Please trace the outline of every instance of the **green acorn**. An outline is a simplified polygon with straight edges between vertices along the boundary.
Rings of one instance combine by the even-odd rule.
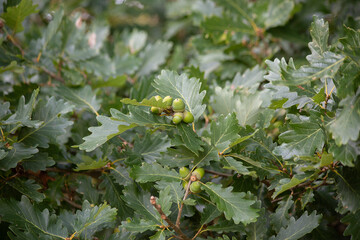
[[[197,180],[199,180],[204,176],[205,172],[203,168],[196,168],[192,173],[192,175],[196,177]]]
[[[197,193],[201,191],[200,186],[201,188],[201,183],[198,181],[194,182],[192,182],[190,186],[190,191],[194,193]]]
[[[185,123],[192,123],[194,121],[194,117],[192,113],[187,111],[185,111],[183,115],[184,115],[183,120]]]
[[[182,99],[178,98],[174,100],[172,104],[172,107],[174,112],[183,112],[185,109],[185,105]]]
[[[183,113],[179,112],[175,113],[172,120],[174,124],[179,124],[183,119]]]
[[[173,102],[173,98],[171,96],[167,96],[163,99],[163,103],[165,103],[166,104],[168,108],[170,108]]]

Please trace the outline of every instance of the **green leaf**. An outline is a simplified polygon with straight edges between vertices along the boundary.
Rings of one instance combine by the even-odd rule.
[[[53,19],[48,25],[44,34],[44,42],[42,46],[42,50],[43,52],[46,48],[49,42],[54,36],[58,31],[64,15],[64,11],[63,8],[61,8],[57,11],[56,11],[53,17]]]
[[[149,238],[151,240],[165,240],[166,234],[165,235],[164,230],[160,230],[162,231],[159,231],[154,235]]]
[[[100,204],[99,206],[91,206],[89,202],[85,200],[82,206],[82,211],[78,210],[74,215],[68,212],[63,213],[60,217],[71,233],[76,237],[91,237],[96,232],[108,227],[110,227],[115,223],[117,211],[115,208],[111,208],[107,203]]]
[[[172,187],[168,186],[161,190],[160,190],[159,194],[159,198],[157,199],[157,203],[160,204],[161,208],[165,214],[165,215],[169,216],[171,214],[171,210],[170,209],[172,205],[173,200],[172,199],[172,195],[170,194],[171,188]]]
[[[119,120],[100,115],[96,118],[102,125],[103,126],[95,127],[90,127],[89,130],[92,134],[83,138],[84,139],[84,143],[80,144],[79,147],[80,150],[85,150],[88,152],[92,151],[96,148],[100,146],[112,138],[131,128],[135,127],[135,125],[124,122],[119,121]]]
[[[32,155],[38,152],[38,149],[34,147],[28,147],[21,143],[14,143],[11,149],[4,158],[0,159],[0,169],[6,171],[12,168],[16,167],[17,164],[22,160],[27,159],[32,157]]]
[[[110,77],[106,80],[102,80],[95,82],[91,85],[93,89],[94,88],[98,88],[113,87],[121,88],[125,86],[127,78],[127,76],[125,75],[120,75],[122,76]]]
[[[341,71],[342,75],[334,82],[336,86],[337,90],[337,96],[340,98],[344,98],[348,96],[352,96],[356,93],[357,89],[360,84],[360,73],[359,66],[354,62],[352,61],[342,66]]]
[[[356,167],[352,168],[344,168],[342,173],[341,174],[341,178],[340,175],[337,179],[336,187],[338,195],[339,201],[344,208],[354,213],[355,212],[359,209],[360,209],[360,188],[359,184],[360,180],[360,172],[358,164]]]
[[[237,120],[235,116],[235,114],[230,114],[226,116],[226,117],[222,115],[216,120],[218,121],[212,121],[210,128],[211,134],[211,143],[217,150],[221,152],[222,151],[229,146],[231,142],[232,142],[239,137],[238,133],[240,129]]]
[[[12,61],[9,65],[2,67],[0,67],[0,74],[1,74],[7,71],[11,71],[15,73],[20,74],[24,72],[24,68],[20,66],[18,66],[16,61]]]
[[[293,122],[289,124],[291,129],[279,135],[279,137],[282,144],[274,149],[274,153],[277,155],[281,155],[284,159],[289,159],[293,157],[304,156],[313,156],[316,150],[321,152],[321,150],[324,144],[325,138],[324,132],[320,125],[311,117],[308,119],[304,119],[299,122]]]
[[[175,127],[175,125],[170,123],[170,122],[167,118],[163,117],[153,114],[151,114],[149,110],[141,107],[129,106],[129,114],[127,115],[115,109],[111,109],[110,111],[112,115],[115,120],[118,120],[131,124],[131,126],[136,126],[136,125],[140,126],[169,127]]]
[[[128,158],[126,161],[133,164],[139,164],[144,161],[148,163],[153,163],[157,159],[161,157],[161,153],[166,151],[171,146],[168,137],[161,134],[155,133],[152,134],[148,132],[144,136],[140,137],[141,136],[135,136],[134,146],[128,154]]]
[[[323,19],[315,19],[311,26],[310,32],[313,41],[309,43],[309,47],[312,53],[313,54],[307,56],[307,59],[311,65],[304,65],[297,70],[291,58],[287,64],[284,58],[280,60],[276,59],[272,63],[269,59],[265,61],[271,70],[264,78],[274,83],[289,85],[301,85],[323,78],[333,78],[346,58],[341,55],[330,52],[327,44],[329,33],[328,23],[325,23]]]
[[[246,230],[247,236],[246,240],[252,240],[263,239],[267,237],[267,232],[269,228],[269,220],[265,212],[267,211],[263,208],[261,208],[260,211],[260,215],[257,220],[257,221],[246,226]],[[259,201],[257,201],[257,206],[260,207],[261,207],[261,202]]]
[[[166,167],[165,168],[160,165],[161,164],[155,163],[150,164],[146,163],[143,163],[142,166],[134,166],[130,172],[130,176],[136,181],[142,183],[149,182],[153,182],[161,180],[172,182],[170,181],[181,181],[181,178],[177,172]]]
[[[73,103],[74,103],[77,108],[84,109],[88,109],[95,113],[97,116],[99,115],[97,111],[100,109],[100,100],[96,99],[96,96],[89,85],[85,86],[85,87],[77,89],[71,89],[64,86],[61,86],[56,89],[56,93],[60,96]]]
[[[153,85],[156,90],[160,95],[164,97],[169,95],[174,98],[181,98],[184,102],[187,110],[193,114],[195,121],[202,115],[207,105],[202,104],[206,91],[200,91],[201,83],[198,79],[194,78],[190,78],[185,74],[178,75],[177,73],[172,71],[162,70],[160,75],[155,79]]]
[[[286,228],[281,228],[279,232],[276,237],[274,236],[271,237],[270,240],[295,240],[300,238],[319,226],[319,222],[321,218],[321,215],[316,215],[316,211],[315,211],[310,215],[306,212],[298,219],[296,220],[292,217],[289,222]]]
[[[32,156],[32,157],[25,159],[22,160],[22,166],[23,166],[25,170],[30,170],[34,172],[41,171],[45,171],[47,166],[48,167],[52,166],[56,163],[55,162],[52,157],[49,157],[48,153],[44,152],[39,152]]]
[[[148,220],[140,219],[134,219],[136,220],[123,221],[122,223],[123,229],[124,227],[127,231],[140,233],[144,232],[148,230],[155,230],[158,226],[158,224],[154,224],[154,222]]]
[[[236,105],[240,103],[241,100],[239,95],[234,95],[235,92],[230,88],[222,88],[218,86],[215,87],[215,92],[212,96],[211,100],[212,100],[211,106],[212,106],[216,113],[226,115],[235,111],[236,111]]]
[[[127,204],[130,207],[138,214],[142,216],[141,220],[142,219],[146,219],[154,224],[161,224],[161,220],[160,216],[155,209],[150,203],[150,194],[143,191],[137,189],[136,185],[132,185],[125,187],[125,190],[123,191],[124,195],[123,199]]]
[[[291,215],[289,212],[290,208],[293,206],[294,202],[292,199],[292,198],[291,194],[290,196],[279,202],[278,207],[277,207],[275,212],[271,215],[271,222],[275,231],[278,232],[281,228],[285,228],[288,223],[289,219],[290,219]]]
[[[268,8],[266,13],[264,17],[265,17],[265,23],[264,21],[265,27],[266,29],[284,25],[289,19],[292,13],[293,9],[295,5],[293,1],[291,0],[270,0],[268,4]]]
[[[103,174],[101,178],[102,178],[103,181],[101,183],[99,187],[105,191],[103,198],[105,201],[109,202],[109,204],[117,209],[117,213],[119,218],[123,220],[127,217],[132,215],[132,209],[131,209],[126,205],[124,200],[123,199],[124,196],[122,192],[123,191],[123,187],[119,185],[116,181],[114,177],[113,176],[112,178],[110,174]]]
[[[358,146],[357,146],[355,142],[350,141],[345,145],[338,146],[335,144],[330,145],[330,147],[329,152],[333,154],[334,158],[338,161],[339,161],[345,166],[353,167],[357,156],[357,152],[360,152],[360,150]]]
[[[136,101],[136,99],[133,99],[125,98],[121,100],[122,103],[137,106],[146,106],[150,107],[152,106],[162,108],[167,108],[167,106],[166,104],[161,101],[163,100],[157,101],[155,98],[155,96],[149,99],[144,99],[140,102]]]
[[[127,45],[130,50],[131,53],[134,54],[136,53],[143,48],[146,42],[147,38],[147,32],[143,31],[140,31],[136,29],[134,29],[129,37]]]
[[[119,165],[115,168],[112,168],[110,171],[110,176],[112,176],[115,180],[115,182],[121,185],[126,186],[132,183],[132,179],[130,177],[127,169],[126,168]]]
[[[108,160],[106,159],[100,159],[97,161],[86,155],[83,155],[82,158],[82,162],[78,163],[77,164],[77,168],[74,170],[76,171],[91,170],[103,168],[107,164]]]
[[[7,26],[9,26],[14,32],[15,33],[20,32],[24,30],[22,23],[25,19],[25,18],[33,13],[37,13],[37,5],[33,5],[33,4],[32,0],[21,0],[21,1],[18,5],[10,7],[8,7],[6,12],[2,13],[1,17],[5,20]]]
[[[215,93],[212,97],[212,105],[216,113],[226,115],[235,112],[239,123],[241,126],[252,125],[256,124],[262,114],[267,111],[271,111],[272,110],[262,108],[271,103],[269,101],[270,97],[270,91],[255,92],[250,94],[245,91],[247,90],[242,90],[241,95],[239,94],[234,95],[233,89],[226,87],[225,88],[215,87]]]
[[[93,183],[94,180],[95,179],[90,176],[78,176],[76,180],[78,186],[76,190],[76,192],[82,195],[83,195],[83,199],[85,199],[88,201],[92,204],[97,204],[98,202],[100,193],[99,192],[97,188],[95,187]]]
[[[143,76],[147,75],[152,72],[158,70],[159,66],[163,64],[168,56],[172,47],[172,43],[170,42],[169,42],[158,41],[153,44],[148,45],[141,53],[140,56],[143,60],[142,65],[138,71],[138,75]]]
[[[37,202],[42,202],[45,197],[45,195],[37,191],[41,189],[41,186],[37,184],[33,183],[36,182],[32,179],[29,179],[25,181],[20,180],[19,178],[15,178],[10,181],[6,182],[10,186],[29,198]]]
[[[218,184],[208,183],[206,184],[202,184],[202,189],[206,191],[209,195],[211,199],[216,205],[219,211],[224,212],[225,216],[227,220],[233,219],[236,225],[241,222],[246,225],[252,222],[255,222],[258,216],[257,212],[258,210],[251,207],[251,205],[256,201],[244,199],[246,193],[232,192],[232,187],[223,188]]]
[[[236,224],[232,221],[228,221],[224,219],[220,219],[217,223],[218,224],[212,225],[207,227],[207,230],[216,232],[220,233],[235,232],[244,232],[245,230],[244,226],[241,224]]]
[[[56,101],[55,97],[51,97],[48,101],[40,101],[37,105],[32,118],[43,123],[35,129],[25,129],[20,132],[18,142],[22,142],[27,145],[38,146],[44,148],[48,148],[50,143],[55,144],[59,144],[58,138],[66,133],[65,129],[74,123],[61,116],[73,110],[73,106],[63,100]]]
[[[251,93],[255,93],[257,90],[259,86],[259,84],[263,81],[263,77],[265,73],[265,71],[260,68],[257,64],[254,68],[250,69],[246,69],[243,74],[237,73],[234,78],[231,85],[231,88],[235,88],[246,89]]]
[[[241,159],[242,160],[249,164],[262,169],[267,170],[265,167],[263,167],[261,163],[254,160],[248,157],[244,156],[240,154],[231,154],[227,155],[229,156]],[[240,167],[239,165],[238,167]]]
[[[193,130],[191,126],[191,125],[181,123],[177,125],[177,128],[179,132],[179,134],[185,146],[195,154],[198,156],[198,152],[203,150],[202,146],[201,148],[202,142],[202,141],[199,137]]]
[[[216,16],[212,16],[205,19],[201,24],[201,26],[205,31],[207,33],[213,38],[214,38],[216,42],[220,42],[225,39],[230,37],[230,34],[233,32],[241,33],[242,34],[253,35],[255,34],[251,26],[241,21],[241,19],[235,19],[231,16],[227,15],[225,15],[221,17]]]
[[[344,46],[344,50],[345,54],[349,56],[359,67],[360,63],[360,30],[355,30],[349,27],[344,26],[345,37],[340,39],[340,41]]]
[[[7,120],[2,122],[3,124],[8,125],[13,124],[17,126],[11,126],[11,132],[15,132],[18,128],[22,126],[33,127],[37,127],[43,122],[36,120],[32,120],[31,117],[33,111],[35,107],[36,101],[37,96],[39,92],[39,89],[35,89],[37,90],[34,90],[28,103],[26,105],[25,102],[25,98],[23,95],[19,100],[18,106],[15,113],[8,118]]]
[[[238,161],[237,162],[234,158],[228,157],[224,157],[223,159],[222,157],[222,162],[224,165],[223,169],[228,169],[236,171],[236,173],[243,175],[247,175],[256,176],[256,173],[253,171],[249,171],[249,167],[243,165],[242,162]]]
[[[346,216],[341,219],[342,224],[343,223],[347,223],[348,225],[344,232],[344,236],[351,236],[351,239],[359,239],[360,237],[360,211],[358,211],[355,213],[346,215]]]
[[[168,187],[170,187],[169,195],[171,195],[172,201],[176,203],[178,207],[179,208],[180,208],[180,204],[182,201],[185,191],[180,182],[173,182],[175,181],[170,182],[165,180],[160,180],[159,182],[158,180],[155,186],[157,190],[163,190],[167,188]]]
[[[296,175],[298,176],[294,176],[290,179],[286,178],[281,179],[278,186],[276,186],[275,191],[272,196],[272,198],[275,198],[280,194],[290,189],[307,180],[311,176],[306,176],[298,178],[296,178],[303,175]]]
[[[329,129],[333,135],[333,137],[338,145],[347,144],[349,140],[355,141],[359,138],[360,124],[360,88],[354,96],[349,96],[342,100],[339,105],[344,108],[337,111],[337,115],[334,121],[330,125]]]
[[[221,213],[214,205],[208,204],[209,205],[205,206],[204,210],[201,214],[201,219],[200,224],[202,225],[207,224],[213,220],[221,215]]]
[[[260,129],[256,129],[252,134],[242,137],[239,138],[230,144],[229,147],[234,147],[234,146],[243,142],[253,137],[254,137],[254,136],[257,132]]]
[[[50,210],[46,209],[41,212],[37,207],[32,205],[30,201],[27,197],[23,195],[20,202],[16,202],[14,199],[3,201],[5,200],[0,200],[0,214],[2,217],[2,221],[8,222],[16,226],[17,229],[29,230],[38,233],[44,234],[56,239],[65,239],[68,235],[68,231],[64,227],[61,221],[54,215],[50,215],[49,211]]]

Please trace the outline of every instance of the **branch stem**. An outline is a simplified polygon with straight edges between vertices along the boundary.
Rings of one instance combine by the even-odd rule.
[[[187,185],[187,187],[184,195],[183,200],[181,203],[178,214],[176,222],[176,226],[179,227],[180,227],[181,213],[182,215],[183,205],[184,205],[183,201],[185,201],[188,196],[190,192],[190,187],[192,180],[190,179]]]
[[[156,203],[156,198],[153,196],[150,197],[150,202],[155,208],[159,213],[160,214],[162,219],[166,221],[169,225],[170,227],[174,229],[174,231],[180,235],[181,239],[186,240],[192,240],[184,234],[179,227],[176,226],[165,214],[162,210],[161,206],[160,205]]]

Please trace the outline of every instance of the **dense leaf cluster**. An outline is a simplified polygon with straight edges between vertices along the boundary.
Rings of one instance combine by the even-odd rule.
[[[15,240],[64,239],[214,239],[218,240],[243,239],[360,239],[360,140],[360,37],[359,2],[355,0],[313,1],[281,0],[152,0],[101,1],[83,0],[57,1],[7,0],[0,7],[0,230],[2,238]],[[176,109],[161,100],[167,96],[182,100],[181,112],[190,113],[194,120],[173,125],[172,118]],[[162,109],[157,114],[151,113],[150,108]]]

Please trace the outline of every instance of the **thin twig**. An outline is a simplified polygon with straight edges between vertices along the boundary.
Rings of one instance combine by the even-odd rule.
[[[201,226],[198,231],[192,239],[193,240],[195,240],[197,236],[201,233],[202,229],[204,226],[205,225],[201,225]]]
[[[179,227],[180,227],[180,224],[181,216],[183,208],[184,202],[188,196],[190,192],[190,187],[192,180],[190,179],[187,186],[183,199],[180,206],[176,222],[176,226]]]
[[[232,177],[234,175],[232,174],[218,172],[211,170],[209,170],[205,169],[205,172],[220,176],[228,177]]]
[[[150,202],[155,208],[159,213],[161,217],[161,219],[165,220],[169,225],[170,227],[174,229],[174,231],[180,235],[181,239],[186,240],[192,240],[184,234],[181,230],[181,229],[176,226],[165,214],[162,210],[160,205],[156,203],[156,198],[153,196],[150,197]]]
[[[50,71],[44,67],[39,67],[40,69],[41,70],[48,74],[49,76],[58,81],[62,83],[65,83],[65,80],[61,77]]]
[[[65,201],[68,203],[72,206],[79,209],[82,209],[82,206],[76,203],[65,197],[61,199]]]

